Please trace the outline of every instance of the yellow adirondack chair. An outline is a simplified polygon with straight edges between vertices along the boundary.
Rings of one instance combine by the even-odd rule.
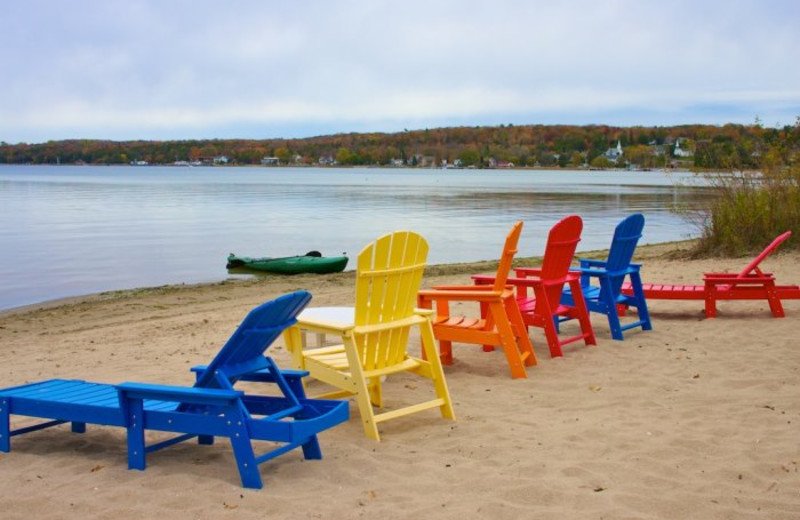
[[[358,257],[356,280],[356,299],[354,308],[310,308],[299,315],[297,324],[286,331],[285,338],[295,367],[309,371],[311,377],[339,389],[325,394],[329,397],[355,395],[366,436],[380,440],[377,424],[382,421],[438,407],[444,418],[456,419],[434,339],[430,312],[415,309],[416,295],[420,286],[428,251],[428,244],[421,235],[408,231],[401,231],[382,236],[362,250]],[[372,406],[383,406],[382,382],[387,376],[401,372],[410,372],[432,380],[436,399],[376,414]],[[302,338],[306,332],[340,338],[340,344],[307,349]],[[410,356],[407,350],[410,330],[418,326],[425,359]]]

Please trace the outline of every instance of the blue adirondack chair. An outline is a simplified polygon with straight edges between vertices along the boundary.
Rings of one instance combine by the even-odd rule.
[[[281,371],[264,352],[282,331],[296,322],[296,316],[310,301],[311,295],[303,290],[260,305],[251,311],[210,364],[205,367],[195,367],[196,381],[193,387],[168,386],[137,383],[105,384],[76,380],[54,379],[0,390],[0,452],[10,452],[10,437],[70,422],[73,432],[84,433],[87,423],[123,427],[127,429],[129,469],[145,470],[145,454],[197,437],[200,444],[211,444],[216,436],[229,437],[244,487],[261,489],[263,483],[257,465],[300,446],[307,459],[322,458],[316,434],[348,419],[348,403],[344,401],[307,399],[300,379],[307,374],[301,371]],[[280,389],[281,396],[249,395],[232,387],[240,380],[274,383]],[[44,418],[52,421],[14,430],[10,429],[10,415]],[[172,439],[149,445],[145,445],[145,429],[179,433]],[[263,455],[255,456],[253,446],[255,439],[281,443]]]
[[[651,330],[652,327],[640,276],[640,265],[631,262],[638,241],[642,235],[645,220],[643,214],[635,213],[622,220],[616,228],[607,260],[580,259],[581,287],[589,311],[605,314],[608,318],[612,339],[623,340],[623,331],[641,326],[643,330]],[[636,307],[639,320],[621,325],[620,317],[626,307]],[[572,293],[567,288],[562,294],[561,303],[567,305],[573,305]],[[622,285],[629,277],[631,290],[628,295],[622,293]],[[600,285],[591,285],[592,278],[596,278]]]

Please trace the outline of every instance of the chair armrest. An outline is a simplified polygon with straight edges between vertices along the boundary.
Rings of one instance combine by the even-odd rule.
[[[533,287],[542,284],[542,280],[538,278],[521,278],[511,277],[506,280],[507,285],[514,287]]]
[[[345,335],[352,331],[355,326],[354,324],[350,324],[344,325],[340,323],[329,322],[322,320],[313,320],[299,319],[297,324],[295,326],[300,328],[301,330],[334,335]]]
[[[242,381],[264,382],[271,383],[275,383],[275,379],[272,372],[267,369],[262,369],[251,373],[240,376],[238,379]],[[287,381],[296,380],[300,380],[304,377],[308,376],[309,372],[304,370],[281,369],[280,372]],[[191,368],[190,370],[196,374],[200,374],[206,370],[207,365],[198,365]]]
[[[561,285],[579,277],[576,273],[558,279],[550,280],[542,280],[538,278],[509,278],[507,281],[507,285],[518,287],[554,286]]]
[[[578,258],[579,264],[581,268],[596,267],[604,267],[607,265],[607,261],[603,260],[591,259]]]
[[[407,327],[422,323],[429,321],[430,317],[418,315],[413,315],[406,318],[385,323],[370,325],[363,325],[353,327],[353,334],[367,334],[390,330]]]
[[[606,269],[601,269],[590,267],[585,267],[581,266],[576,268],[570,268],[570,272],[575,273],[579,273],[586,276],[601,276],[608,275],[610,272]]]
[[[129,382],[116,385],[120,399],[124,400],[133,399],[149,399],[200,405],[214,405],[218,406],[229,405],[235,402],[245,395],[243,391],[223,389],[174,386]]]
[[[423,290],[418,292],[418,299],[420,302],[427,301],[450,300],[457,301],[493,301],[499,299],[502,295],[502,293],[489,290],[482,290],[482,286],[477,286],[473,287],[441,290]],[[485,287],[491,289],[490,285]]]
[[[710,285],[725,284],[737,285],[744,284],[762,284],[769,281],[774,281],[775,277],[772,273],[763,273],[760,275],[749,275],[742,277],[735,273],[705,273],[703,277],[705,283]]]
[[[521,268],[515,268],[513,269],[517,277],[536,276],[538,277],[541,276],[542,268],[531,268],[523,267]]]
[[[435,286],[429,290],[440,291],[491,291],[493,288],[483,285],[478,286],[474,285],[467,286]],[[492,276],[492,282],[494,279]]]
[[[471,278],[475,285],[471,286],[474,290],[475,286],[482,287],[493,285],[497,277],[493,275],[472,275]]]

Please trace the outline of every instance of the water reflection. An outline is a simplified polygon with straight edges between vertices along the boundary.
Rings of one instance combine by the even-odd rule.
[[[346,252],[352,256],[375,237],[401,228],[419,231],[431,243],[430,263],[461,262],[497,258],[506,234],[515,220],[526,221],[519,254],[530,257],[542,253],[547,231],[559,219],[570,213],[581,214],[585,223],[580,250],[606,248],[616,222],[631,212],[642,211],[647,218],[643,243],[683,239],[697,232],[671,210],[678,206],[696,207],[706,192],[687,173],[669,176],[656,172],[488,172],[421,170],[347,170],[228,168],[0,167],[0,240],[5,254],[0,257],[0,309],[64,296],[131,287],[218,280],[229,276],[223,266],[228,252],[256,256],[287,256],[315,249],[330,255]]]

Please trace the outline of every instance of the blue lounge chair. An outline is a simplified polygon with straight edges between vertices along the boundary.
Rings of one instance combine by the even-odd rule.
[[[638,241],[642,235],[645,220],[643,214],[635,213],[622,220],[616,228],[607,260],[580,259],[581,289],[589,311],[605,314],[608,318],[612,339],[623,340],[623,331],[641,326],[643,330],[651,330],[652,327],[639,272],[641,266],[631,262]],[[627,307],[636,307],[639,320],[622,325],[619,317]],[[570,306],[574,304],[570,290],[566,288],[561,298],[561,303]],[[630,294],[622,294],[622,288],[627,276],[630,280]],[[591,278],[597,278],[600,286],[591,284]]]
[[[195,368],[196,381],[193,387],[185,387],[132,383],[113,385],[76,380],[56,379],[0,390],[0,452],[10,452],[10,437],[70,422],[73,432],[84,433],[87,423],[127,428],[127,438],[129,469],[145,470],[145,454],[197,437],[200,444],[212,444],[215,436],[229,437],[244,488],[262,488],[258,464],[299,447],[307,459],[322,458],[316,433],[348,420],[348,403],[344,401],[306,399],[301,382],[303,371],[281,371],[264,352],[283,330],[296,322],[296,316],[312,298],[308,292],[299,291],[263,304],[252,310],[209,365]],[[232,387],[240,380],[275,383],[282,396],[249,395]],[[10,431],[10,415],[44,418],[52,421]],[[145,445],[145,430],[176,432],[179,436],[149,446]],[[253,449],[253,440],[272,441],[281,445],[257,457]]]

